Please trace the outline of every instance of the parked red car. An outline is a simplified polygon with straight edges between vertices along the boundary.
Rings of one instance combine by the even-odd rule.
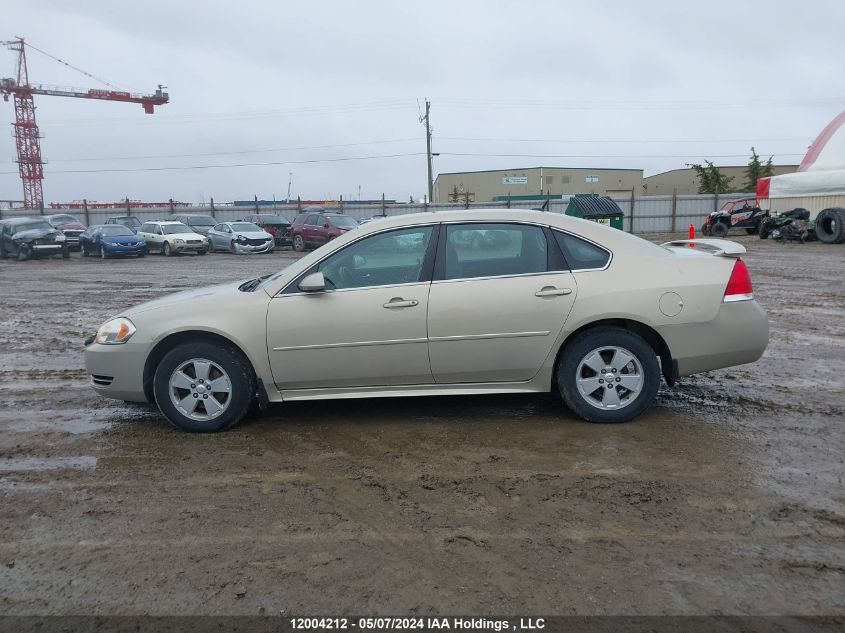
[[[68,214],[52,214],[44,217],[53,228],[57,229],[65,235],[66,242],[70,250],[79,250],[80,246],[80,235],[87,228],[75,216]]]
[[[300,252],[310,248],[316,248],[320,246],[350,230],[357,228],[359,224],[354,218],[338,213],[332,213],[319,210],[305,212],[297,216],[291,228],[294,250]]]

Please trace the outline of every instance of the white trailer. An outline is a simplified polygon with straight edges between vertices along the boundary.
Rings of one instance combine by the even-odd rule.
[[[845,241],[845,111],[842,111],[815,139],[795,173],[763,178],[758,181],[756,194],[758,205],[773,216],[798,208],[805,208],[814,222],[817,237],[823,242],[838,243]]]

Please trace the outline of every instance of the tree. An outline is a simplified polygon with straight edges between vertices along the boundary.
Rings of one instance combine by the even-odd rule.
[[[773,176],[773,163],[772,165],[773,156],[770,156],[765,163],[761,162],[759,156],[756,152],[754,147],[751,147],[751,156],[746,171],[745,177],[746,179],[743,191],[748,192],[752,192],[756,191],[756,187],[757,181],[761,178]]]
[[[719,169],[713,162],[705,160],[705,166],[698,164],[690,165],[696,173],[699,180],[698,194],[713,194],[729,192],[731,189],[731,184],[734,178],[721,173]]]

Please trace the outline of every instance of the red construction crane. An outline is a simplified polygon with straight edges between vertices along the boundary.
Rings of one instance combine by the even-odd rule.
[[[154,94],[148,95],[135,94],[121,90],[72,65],[26,43],[23,38],[19,37],[14,40],[0,43],[17,53],[16,78],[0,78],[0,92],[7,103],[11,95],[14,100],[15,112],[14,135],[16,139],[19,172],[23,184],[25,208],[43,208],[42,181],[44,177],[40,145],[40,136],[35,116],[34,94],[135,103],[141,103],[146,114],[153,114],[154,106],[169,103],[169,97],[160,84]],[[27,47],[37,51],[108,86],[111,90],[68,88],[30,84],[27,71],[26,52]]]

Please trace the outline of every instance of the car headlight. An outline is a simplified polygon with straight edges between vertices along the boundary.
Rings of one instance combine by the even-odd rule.
[[[182,239],[177,239],[179,238],[175,239],[174,238],[174,242],[178,244],[183,244],[184,242],[184,240]]]
[[[63,235],[58,235],[55,237],[55,241],[60,242],[64,242],[66,239],[67,238]]]
[[[242,243],[246,243],[248,240],[249,239],[242,235],[238,235],[237,237],[237,241]]]
[[[119,317],[106,322],[99,328],[94,340],[96,343],[107,345],[122,344],[128,341],[136,331],[134,324],[128,319],[123,317]]]

